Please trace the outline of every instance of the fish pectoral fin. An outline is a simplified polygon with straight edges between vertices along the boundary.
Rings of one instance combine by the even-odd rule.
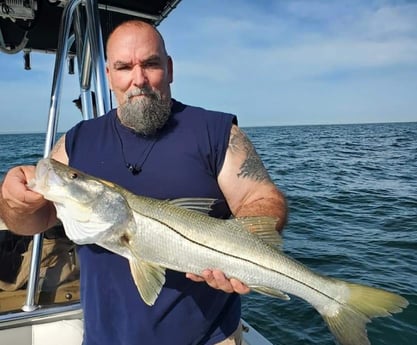
[[[255,234],[265,242],[272,246],[277,247],[282,247],[283,240],[279,233],[276,229],[277,218],[273,217],[263,216],[258,217],[241,217],[228,220],[230,221],[237,222],[244,228],[250,232]]]
[[[272,297],[281,299],[286,301],[290,300],[290,297],[286,294],[279,290],[269,288],[262,286],[251,286],[251,289],[259,293]]]
[[[134,259],[130,259],[129,262],[132,276],[140,294],[143,300],[147,305],[152,306],[155,302],[165,282],[165,268],[140,260]]]

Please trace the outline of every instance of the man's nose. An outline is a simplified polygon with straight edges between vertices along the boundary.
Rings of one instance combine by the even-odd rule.
[[[139,65],[135,65],[132,71],[133,75],[133,84],[138,87],[142,87],[148,83],[148,79],[146,75],[146,71]]]

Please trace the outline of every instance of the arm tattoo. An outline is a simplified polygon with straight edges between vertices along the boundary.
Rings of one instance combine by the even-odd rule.
[[[235,126],[233,126],[232,129],[229,143],[229,147],[232,153],[241,154],[246,156],[243,162],[240,167],[240,171],[237,175],[238,177],[247,178],[260,182],[265,180],[269,181],[270,179],[268,173],[265,168],[253,145],[252,144],[242,131],[241,131]]]

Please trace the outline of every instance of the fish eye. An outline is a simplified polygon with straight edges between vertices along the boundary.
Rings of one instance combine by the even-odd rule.
[[[78,175],[78,174],[74,172],[70,174],[70,178],[73,179],[77,179]]]

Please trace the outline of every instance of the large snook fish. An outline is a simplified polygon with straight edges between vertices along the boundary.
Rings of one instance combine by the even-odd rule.
[[[275,220],[265,217],[254,217],[223,220],[214,218],[190,208],[207,208],[208,203],[203,199],[180,199],[176,201],[162,201],[135,195],[115,184],[94,178],[51,159],[43,159],[37,164],[36,177],[29,183],[29,187],[54,203],[68,237],[78,244],[94,243],[129,259],[132,274],[140,295],[148,305],[153,305],[165,281],[165,268],[198,274],[208,268],[220,269],[229,277],[237,278],[256,291],[289,300],[287,293],[298,296],[313,305],[324,318],[339,344],[344,345],[369,345],[365,325],[372,318],[402,311],[409,303],[399,295],[379,289],[341,281],[312,272],[307,267],[283,254],[275,245],[278,238],[274,229]]]

